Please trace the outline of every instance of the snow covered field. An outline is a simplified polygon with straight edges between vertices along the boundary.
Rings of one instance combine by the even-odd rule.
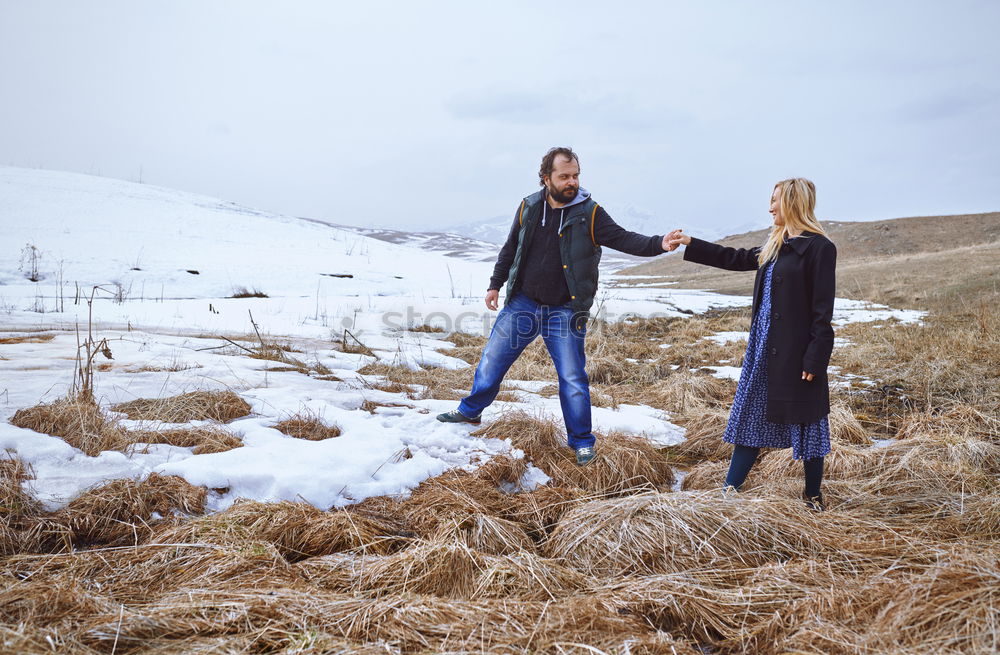
[[[211,198],[140,184],[60,172],[0,167],[0,220],[5,238],[0,263],[0,448],[32,465],[36,478],[27,485],[51,508],[104,480],[159,472],[181,476],[194,484],[225,491],[212,494],[212,508],[225,508],[237,498],[305,500],[321,508],[346,505],[374,495],[405,494],[423,480],[455,467],[474,467],[495,454],[512,451],[508,441],[469,437],[470,427],[437,423],[435,414],[455,407],[455,401],[409,399],[405,394],[379,391],[357,370],[376,360],[411,367],[465,368],[469,364],[447,354],[452,345],[438,333],[408,330],[421,325],[487,335],[494,316],[481,302],[493,263],[471,261],[369,238],[350,230],[255,210]],[[115,359],[96,375],[96,396],[103,407],[139,398],[162,397],[200,389],[233,389],[253,406],[253,414],[228,425],[243,439],[244,447],[221,453],[194,455],[189,448],[161,445],[89,457],[62,440],[12,426],[7,420],[18,410],[65,395],[72,380],[79,330],[88,329],[87,296],[99,285],[93,305],[94,331],[108,341]],[[635,316],[686,316],[713,308],[746,306],[750,298],[693,290],[650,288],[639,285],[609,287],[598,297],[597,314],[612,322]],[[662,444],[677,443],[684,435],[665,413],[649,406],[594,408],[595,430],[641,434]],[[293,344],[300,359],[326,367],[339,381],[323,380],[232,352],[223,339],[255,334],[254,322],[265,336]],[[272,428],[275,423],[304,410],[342,427],[341,437],[315,442],[291,438]],[[560,418],[558,399],[540,397],[538,381],[513,381],[519,401],[497,402],[485,412],[484,421],[515,408]],[[837,300],[836,323],[884,319],[919,320],[919,314]],[[352,334],[375,355],[342,353],[336,343]],[[545,482],[545,472],[530,468],[525,487]],[[265,298],[230,298],[239,291],[261,292]],[[52,339],[4,343],[25,334]],[[365,400],[383,404],[371,412],[361,408]]]

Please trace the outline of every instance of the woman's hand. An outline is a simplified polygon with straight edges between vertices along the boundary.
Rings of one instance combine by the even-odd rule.
[[[802,374],[802,379],[808,382],[812,382],[814,378],[814,374],[803,371]]]
[[[676,229],[664,236],[662,246],[666,252],[671,252],[677,249],[681,245],[689,245],[691,242],[691,237],[684,234],[682,230]]]

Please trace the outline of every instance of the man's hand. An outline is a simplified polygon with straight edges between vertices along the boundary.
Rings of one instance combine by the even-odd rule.
[[[491,289],[487,291],[485,299],[485,303],[488,309],[496,311],[498,307],[499,295],[499,290]]]
[[[691,242],[691,237],[684,234],[682,230],[678,229],[677,228],[664,236],[662,246],[665,251],[670,252],[674,251],[681,245],[689,245]]]
[[[803,371],[802,374],[802,379],[808,382],[812,382],[814,378],[814,374]]]

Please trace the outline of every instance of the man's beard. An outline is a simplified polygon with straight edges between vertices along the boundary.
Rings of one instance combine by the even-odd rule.
[[[578,191],[578,187],[570,185],[572,186],[565,187],[561,192],[550,186],[549,191],[550,197],[555,201],[563,204],[571,202],[576,196]]]

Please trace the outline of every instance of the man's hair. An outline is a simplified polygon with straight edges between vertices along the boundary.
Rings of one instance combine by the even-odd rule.
[[[539,171],[539,182],[540,186],[544,186],[544,177],[550,175],[554,169],[554,162],[556,157],[560,155],[574,161],[579,165],[579,159],[576,153],[570,147],[554,147],[549,149],[543,157]]]

